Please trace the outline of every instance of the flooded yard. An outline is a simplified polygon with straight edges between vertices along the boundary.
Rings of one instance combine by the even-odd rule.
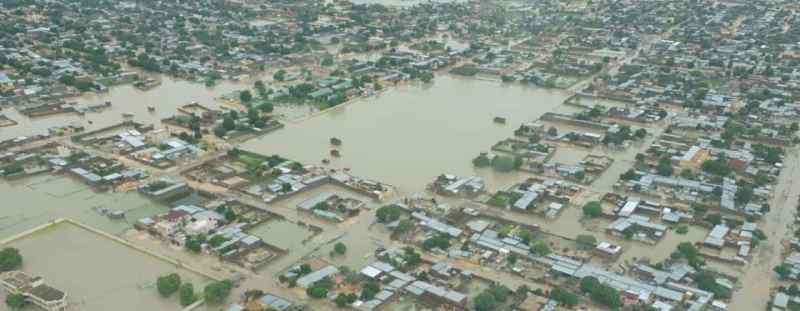
[[[491,188],[510,184],[520,179],[518,174],[496,174],[489,170],[476,170],[472,164],[472,159],[498,141],[512,135],[515,128],[523,122],[530,121],[559,105],[567,95],[560,92],[444,76],[436,78],[433,86],[405,86],[393,89],[382,95],[343,106],[295,124],[290,124],[282,130],[244,144],[244,149],[267,154],[279,152],[284,156],[308,163],[318,163],[329,156],[331,136],[340,138],[343,143],[339,150],[342,156],[331,160],[331,166],[338,168],[351,168],[354,174],[382,181],[398,187],[401,192],[411,193],[420,191],[439,174],[444,172],[465,176],[478,174],[487,178]],[[506,125],[498,125],[491,121],[497,116],[506,118]]]
[[[192,282],[196,289],[201,290],[209,280],[201,276],[176,267],[169,263],[133,249],[69,223],[62,223],[12,242],[10,246],[18,248],[24,257],[24,271],[44,278],[47,283],[67,293],[69,302],[74,310],[99,311],[112,310],[124,311],[145,310],[179,310],[180,306],[176,297],[163,299],[156,293],[155,282],[157,276],[174,272],[179,274],[184,281]],[[0,310],[6,310],[7,306],[3,303]],[[53,254],[58,254],[58,260],[53,260]]]

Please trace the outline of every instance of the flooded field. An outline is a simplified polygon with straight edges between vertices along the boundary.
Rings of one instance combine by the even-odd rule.
[[[13,242],[11,246],[18,248],[25,258],[23,270],[34,275],[42,276],[47,283],[66,292],[70,304],[74,310],[99,311],[110,310],[126,311],[143,310],[179,310],[180,306],[176,297],[169,299],[161,299],[155,288],[155,280],[160,275],[175,272],[179,274],[183,280],[192,282],[196,289],[201,289],[209,280],[201,276],[176,267],[168,263],[71,224],[63,223]],[[0,310],[6,310],[7,306],[3,303]],[[58,254],[58,260],[53,260],[53,254]]]
[[[489,170],[475,171],[471,161],[479,152],[488,150],[494,143],[511,135],[518,124],[535,119],[560,104],[565,97],[563,93],[524,87],[503,85],[492,82],[461,79],[448,76],[436,78],[433,86],[410,86],[392,90],[376,98],[371,98],[342,107],[301,122],[287,125],[285,129],[245,144],[244,149],[267,154],[276,153],[308,163],[318,163],[329,155],[329,138],[334,137],[342,139],[341,158],[333,159],[331,165],[337,168],[351,168],[354,174],[382,181],[394,185],[402,192],[410,193],[420,191],[440,173],[467,175],[479,174],[487,178],[490,187],[500,187],[520,180],[516,174],[494,174]],[[507,118],[505,126],[492,123],[494,116]]]
[[[0,195],[6,203],[0,211],[0,236],[7,237],[35,227],[47,222],[60,218],[71,218],[115,235],[120,236],[128,229],[132,227],[132,223],[141,218],[165,212],[167,207],[151,201],[135,192],[119,193],[97,193],[87,186],[69,177],[43,175],[9,182],[0,182]],[[98,211],[103,208],[127,212],[125,220],[111,220]]]

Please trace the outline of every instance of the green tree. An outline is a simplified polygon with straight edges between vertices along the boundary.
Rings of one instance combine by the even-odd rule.
[[[225,116],[223,120],[222,126],[226,131],[230,131],[236,129],[236,125],[234,117],[230,115],[226,116]]]
[[[344,255],[347,251],[347,249],[346,245],[341,242],[339,242],[335,244],[334,249],[335,252],[340,255]]]
[[[580,288],[581,292],[586,293],[591,293],[596,287],[600,285],[599,280],[595,277],[591,276],[587,276],[587,277],[582,278],[580,284]]]
[[[248,103],[254,98],[249,90],[243,90],[242,92],[241,90],[239,97],[241,102]]]
[[[25,306],[26,302],[26,299],[24,295],[20,294],[8,294],[5,300],[6,304],[9,308],[13,310],[17,310],[21,309]]]
[[[587,202],[583,207],[583,214],[588,217],[593,218],[599,217],[603,214],[602,207],[601,203],[597,201]]]
[[[227,134],[227,130],[222,126],[218,126],[214,128],[214,132],[215,136],[222,138],[223,137]]]
[[[23,258],[18,249],[10,247],[7,247],[0,250],[0,272],[4,272],[8,271],[17,270],[22,264]]]
[[[555,127],[551,127],[547,130],[547,134],[552,137],[558,135],[558,131]]]
[[[657,167],[657,173],[662,176],[670,176],[672,175],[674,170],[672,164],[671,160],[667,157],[664,157],[659,160]]]
[[[476,311],[490,311],[495,310],[497,303],[496,298],[490,293],[484,291],[477,296],[473,300],[474,306]]]
[[[358,298],[355,294],[351,293],[339,293],[335,299],[336,300],[334,300],[337,306],[341,308],[351,304],[355,302]]]
[[[181,285],[179,291],[179,296],[180,304],[185,307],[191,305],[198,299],[195,293],[194,288],[192,284],[187,282]]]
[[[394,204],[390,204],[392,205],[387,205],[380,208],[376,211],[376,216],[379,222],[384,223],[388,223],[393,222],[400,218],[403,212],[402,207]]]
[[[543,241],[539,241],[530,247],[530,252],[535,255],[538,256],[545,256],[550,254],[551,250],[549,246]]]
[[[273,75],[273,79],[277,81],[284,81],[286,73],[286,71],[282,69],[280,69]]]
[[[609,286],[600,284],[592,289],[591,294],[591,300],[599,304],[605,305],[613,309],[617,309],[621,307],[622,303],[619,294],[617,290]]]
[[[259,80],[254,83],[254,87],[258,95],[263,98],[264,97],[267,95],[266,87],[263,81],[261,80]]]
[[[258,106],[259,111],[260,110],[266,113],[270,113],[274,111],[274,106],[273,104],[268,102],[265,102]]]
[[[221,304],[226,300],[232,289],[232,283],[227,280],[219,281],[213,282],[207,285],[204,289],[204,296],[207,303],[216,305]]]
[[[162,297],[169,297],[178,290],[181,284],[181,279],[179,275],[174,273],[163,276],[159,276],[156,283],[157,289],[159,293]]]
[[[783,280],[788,278],[791,274],[791,267],[787,264],[782,264],[777,266],[772,270],[775,272],[779,275],[779,278]]]
[[[360,297],[361,300],[366,301],[373,299],[378,292],[380,292],[380,287],[378,283],[373,281],[368,281],[362,284],[362,289]]]
[[[492,165],[495,170],[499,172],[510,172],[514,170],[516,165],[514,157],[506,156],[496,156],[492,162]]]
[[[564,289],[560,288],[555,288],[550,291],[549,297],[554,300],[566,305],[570,306],[574,306],[578,304],[578,297],[576,294]]]

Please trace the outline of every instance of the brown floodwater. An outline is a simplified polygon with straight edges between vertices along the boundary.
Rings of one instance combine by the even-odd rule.
[[[23,270],[34,275],[42,276],[47,283],[66,292],[73,310],[99,311],[112,310],[127,311],[150,310],[158,311],[179,310],[180,306],[176,296],[166,299],[161,298],[157,293],[154,280],[160,275],[174,272],[179,274],[184,281],[190,281],[199,292],[209,280],[201,276],[180,268],[68,223],[62,223],[13,242],[11,246],[18,248],[24,257]],[[7,305],[1,304],[0,310],[7,310]]]
[[[482,151],[486,151],[497,141],[511,136],[515,127],[524,122],[533,120],[560,104],[567,95],[561,92],[446,76],[437,77],[433,86],[402,86],[378,96],[333,109],[300,122],[289,124],[282,130],[244,144],[244,149],[267,154],[277,153],[307,163],[318,163],[329,156],[331,137],[338,137],[343,141],[340,158],[331,160],[331,168],[350,168],[355,175],[375,179],[395,186],[403,193],[419,192],[440,173],[449,173],[466,176],[477,174],[486,178],[490,188],[499,189],[521,179],[519,174],[497,174],[489,170],[476,170],[470,161]],[[495,124],[492,120],[496,116],[507,118],[506,126]]]
[[[0,180],[0,197],[4,198],[0,212],[0,236],[5,238],[60,218],[68,218],[76,220],[114,235],[121,236],[131,227],[133,222],[141,218],[165,212],[167,207],[152,201],[135,192],[117,193],[97,193],[87,186],[69,177],[43,175],[9,182]],[[97,211],[103,209],[126,211],[126,220],[112,220]]]

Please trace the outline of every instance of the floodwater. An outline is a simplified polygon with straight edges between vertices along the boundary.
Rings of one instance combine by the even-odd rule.
[[[353,174],[392,184],[404,193],[419,192],[440,173],[448,173],[466,176],[478,174],[486,178],[490,188],[503,189],[521,178],[519,174],[496,174],[489,170],[476,170],[470,161],[482,151],[487,151],[495,142],[513,135],[513,130],[521,123],[533,120],[560,104],[566,96],[564,93],[520,86],[512,86],[491,82],[440,75],[431,86],[403,86],[378,96],[333,109],[304,121],[288,125],[282,130],[244,144],[244,149],[267,154],[275,153],[307,163],[318,163],[328,157],[331,137],[338,137],[344,142],[339,149],[342,157],[331,161],[331,167],[352,169]],[[497,116],[507,118],[506,125],[494,124],[492,119]]]
[[[160,260],[68,223],[63,223],[13,242],[11,246],[19,248],[24,258],[24,271],[34,275],[42,276],[47,283],[66,292],[70,304],[74,310],[98,311],[113,310],[124,311],[147,310],[161,311],[181,309],[176,296],[166,299],[159,298],[155,286],[157,276],[175,272],[179,274],[183,280],[192,282],[198,292],[210,281],[201,276],[179,268]],[[6,310],[7,306],[3,303],[0,310]],[[57,254],[57,260],[52,256]]]
[[[9,182],[0,181],[0,195],[6,203],[0,211],[0,237],[9,237],[14,234],[22,232],[59,218],[69,218],[121,237],[125,231],[132,227],[132,223],[141,218],[165,212],[167,208],[148,199],[135,192],[119,193],[97,193],[87,186],[69,177],[43,175]],[[102,208],[126,211],[126,220],[112,220],[100,214],[97,210]]]
[[[304,240],[311,236],[312,232],[307,228],[291,222],[283,220],[273,220],[260,225],[247,232],[259,237],[267,243],[278,247],[282,249],[286,249],[290,250],[299,248]]]

